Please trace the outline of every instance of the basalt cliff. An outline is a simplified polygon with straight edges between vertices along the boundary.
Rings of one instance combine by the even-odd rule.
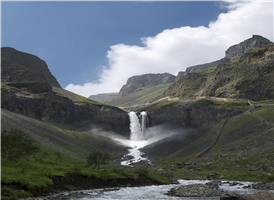
[[[129,121],[127,113],[118,108],[97,102],[62,89],[56,79],[49,70],[45,62],[37,57],[29,54],[18,51],[12,48],[1,48],[1,108],[8,111],[25,116],[30,117],[34,119],[52,123],[59,123],[68,125],[78,130],[87,130],[95,127],[108,131],[110,130],[120,135],[129,136],[130,132],[129,127]],[[2,127],[5,126],[2,122]]]
[[[245,110],[245,107],[251,105],[248,103],[255,101],[272,101],[274,98],[274,49],[274,45],[270,44],[256,49],[251,49],[238,58],[231,61],[231,59],[225,59],[226,61],[219,64],[215,67],[193,72],[185,75],[171,86],[150,105],[141,109],[147,110],[154,124],[160,124],[166,121],[178,125],[196,127],[207,122],[216,121],[239,114]],[[228,103],[221,103],[219,102],[232,101],[238,102],[238,106],[230,107]],[[200,100],[200,103],[195,101]]]

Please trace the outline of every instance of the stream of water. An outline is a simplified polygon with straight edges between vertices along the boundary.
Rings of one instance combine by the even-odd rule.
[[[75,195],[80,195],[82,198],[69,198],[72,200],[80,199],[83,200],[105,200],[109,199],[114,200],[124,200],[122,199],[131,200],[153,200],[157,199],[182,200],[219,200],[220,198],[219,196],[213,197],[176,197],[165,195],[171,188],[176,187],[183,185],[200,184],[204,184],[211,181],[205,180],[178,180],[180,184],[172,185],[151,186],[141,187],[131,187],[121,188],[111,191],[105,191],[104,189],[86,190],[82,190],[81,193],[78,191],[74,192]],[[244,195],[248,194],[252,194],[261,191],[256,189],[242,188],[245,186],[251,185],[253,182],[236,182],[243,185],[239,185],[231,186],[225,183],[221,185],[220,188],[221,189],[228,192],[233,192]],[[65,195],[69,194],[67,193],[62,193]]]

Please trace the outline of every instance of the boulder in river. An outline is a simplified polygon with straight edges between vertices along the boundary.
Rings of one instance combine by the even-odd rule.
[[[263,191],[253,194],[248,194],[245,196],[245,200],[274,200],[274,194],[272,192],[268,191]]]
[[[169,192],[168,190],[167,195],[181,197],[208,197],[219,196],[222,194],[222,190],[219,189],[218,186],[214,185],[196,184],[192,184],[194,185],[185,185],[178,187],[172,188]]]

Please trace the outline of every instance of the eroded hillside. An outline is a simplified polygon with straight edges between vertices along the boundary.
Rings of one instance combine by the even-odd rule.
[[[255,49],[252,49],[237,59],[232,61],[228,59],[224,62],[220,64],[215,68],[210,68],[187,74],[178,81],[162,94],[159,98],[168,96],[175,97],[191,97],[208,96],[232,98],[244,98],[254,100],[265,100],[274,98],[274,86],[273,82],[274,72],[274,44]]]
[[[127,81],[127,82],[121,89],[118,94],[118,96],[111,100],[106,102],[108,104],[117,106],[122,107],[127,106],[131,106],[136,104],[140,104],[149,102],[154,99],[165,91],[168,87],[174,83],[176,77],[170,74],[166,73],[162,74],[145,74],[143,75],[130,77]]]

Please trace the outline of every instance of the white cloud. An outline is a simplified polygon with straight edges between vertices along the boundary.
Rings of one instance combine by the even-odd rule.
[[[217,60],[225,56],[225,51],[231,46],[252,37],[252,35],[260,35],[273,41],[273,2],[264,3],[256,2],[228,2],[229,11],[219,15],[217,20],[209,23],[208,27],[201,26],[199,27],[183,27],[165,30],[154,37],[141,38],[144,45],[143,47],[137,46],[132,46],[124,44],[119,44],[111,46],[107,54],[109,61],[109,68],[103,68],[97,83],[87,83],[80,85],[69,84],[65,89],[69,90],[87,97],[92,94],[112,92],[118,91],[126,82],[129,77],[149,73],[163,73],[167,72],[176,75],[180,71],[184,71],[187,67]]]

